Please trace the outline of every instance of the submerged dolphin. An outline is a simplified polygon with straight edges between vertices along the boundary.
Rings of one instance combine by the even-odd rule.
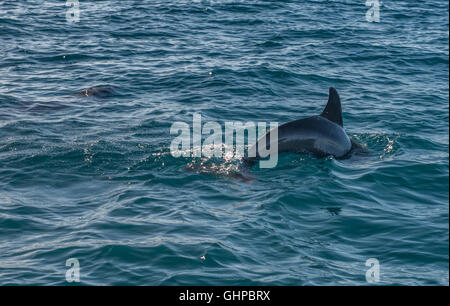
[[[113,86],[99,86],[101,87],[96,87],[84,89],[76,93],[77,96],[94,96],[102,98],[105,98],[110,96],[114,94],[117,87]]]
[[[343,123],[340,99],[336,89],[330,87],[328,102],[324,110],[320,115],[288,122],[276,128],[278,133],[278,140],[271,139],[270,135],[274,130],[268,132],[263,136],[249,149],[244,161],[248,165],[252,165],[261,158],[258,151],[259,142],[264,141],[265,137],[266,148],[273,145],[273,141],[278,141],[278,153],[286,152],[297,153],[309,153],[318,157],[333,156],[337,158],[345,158],[353,148],[361,148],[361,146],[350,139],[347,135],[343,128]]]

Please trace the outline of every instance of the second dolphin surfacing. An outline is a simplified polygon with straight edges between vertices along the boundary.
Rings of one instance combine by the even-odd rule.
[[[271,146],[278,145],[277,153],[287,152],[294,153],[309,153],[317,157],[333,156],[336,158],[345,158],[353,148],[363,148],[350,139],[343,128],[342,112],[340,99],[336,90],[332,86],[329,90],[329,95],[328,102],[323,112],[319,115],[293,121],[284,124],[276,128],[278,137],[270,137],[275,129],[268,132],[257,141],[248,151],[243,161],[246,165],[250,166],[254,165],[257,161],[263,158],[258,152],[265,146],[267,150]]]

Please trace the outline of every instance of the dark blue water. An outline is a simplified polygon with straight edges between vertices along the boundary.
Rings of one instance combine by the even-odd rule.
[[[237,1],[170,1],[164,0],[80,1],[80,21],[67,23],[65,0],[6,1],[0,1],[0,284],[66,284],[66,259],[79,259],[81,284],[174,285],[366,285],[366,259],[377,258],[380,265],[380,284],[419,285],[449,285],[449,47],[448,1],[382,1],[379,22],[367,22],[365,1],[277,1],[259,0]],[[256,180],[250,184],[227,175],[227,161],[215,161],[219,168],[218,175],[207,175],[185,170],[187,165],[199,162],[192,158],[174,158],[170,153],[170,127],[176,120],[192,124],[192,115],[199,112],[205,121],[284,122],[319,114],[325,105],[329,86],[335,86],[341,95],[345,131],[355,140],[367,146],[370,154],[341,160],[300,155],[282,155],[275,169],[251,169]],[[110,94],[102,97],[74,95],[80,90],[97,86],[116,86]]]

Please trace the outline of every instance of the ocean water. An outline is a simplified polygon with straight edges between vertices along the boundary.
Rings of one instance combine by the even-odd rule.
[[[81,285],[449,285],[449,14],[447,1],[383,1],[379,7],[379,22],[367,22],[365,1],[237,0],[210,1],[164,0],[79,1],[79,21],[74,23],[65,0],[0,1],[0,285],[66,285],[67,259],[78,259]],[[247,182],[232,177],[230,167],[237,159],[214,161],[190,157],[174,158],[170,153],[171,125],[178,121],[192,125],[192,114],[201,114],[203,121],[284,122],[319,114],[325,106],[330,85],[337,89],[341,97],[345,130],[354,140],[366,145],[369,153],[341,160],[289,154],[280,155],[277,167],[269,169],[251,168],[255,181]],[[366,261],[372,257],[379,262],[379,283],[368,283]],[[98,86],[115,86],[104,96],[76,96],[77,91]],[[189,165],[212,161],[219,171],[208,174],[185,170]]]

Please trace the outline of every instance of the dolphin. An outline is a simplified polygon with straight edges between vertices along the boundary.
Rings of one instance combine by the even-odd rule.
[[[265,140],[266,150],[272,145],[274,141],[278,141],[278,153],[286,152],[295,153],[308,153],[320,158],[328,156],[333,156],[338,159],[346,158],[351,150],[355,148],[361,148],[363,147],[350,139],[343,128],[342,112],[340,99],[337,90],[330,86],[329,91],[328,103],[321,114],[307,118],[297,120],[286,123],[276,128],[278,133],[278,139],[271,139],[270,135],[275,129],[269,131],[264,135],[252,146],[251,146],[243,160],[245,164],[251,166],[263,157],[259,156],[258,148],[260,142]],[[262,143],[262,148],[264,148],[264,143]]]
[[[349,157],[354,153],[368,153],[366,147],[353,141],[346,133],[343,127],[343,123],[341,103],[338,93],[335,88],[330,87],[327,105],[321,114],[307,118],[291,121],[269,131],[264,135],[258,139],[258,141],[249,148],[244,156],[240,161],[238,171],[230,173],[225,173],[225,175],[250,183],[256,180],[250,170],[250,169],[256,162],[264,157],[259,155],[258,150],[260,146],[264,149],[264,142],[267,150],[277,142],[278,150],[275,154],[286,152],[311,154],[316,157],[321,158],[328,156],[333,156],[337,159],[344,159]],[[187,166],[184,170],[193,171],[203,174],[212,174],[221,175],[215,167],[209,167],[201,164]],[[271,137],[271,133],[274,133],[275,129],[279,137]]]
[[[97,97],[104,98],[108,97],[114,94],[117,87],[115,86],[99,86],[101,87],[96,87],[84,89],[76,93],[75,95],[80,96],[93,96]]]

